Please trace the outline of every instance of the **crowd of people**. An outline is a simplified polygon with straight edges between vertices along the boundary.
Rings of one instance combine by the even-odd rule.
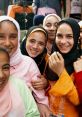
[[[26,0],[10,0],[7,9],[4,13],[0,12],[0,106],[0,117],[82,117],[82,4],[81,0],[52,0],[52,2],[49,0],[31,0],[30,2]],[[21,40],[21,30],[25,30],[26,32],[23,38]],[[19,15],[20,21],[25,21],[22,24],[23,28],[21,28],[21,22],[15,18]],[[24,19],[20,19],[20,13],[22,16],[24,12]],[[29,16],[30,17],[26,17],[26,15]]]

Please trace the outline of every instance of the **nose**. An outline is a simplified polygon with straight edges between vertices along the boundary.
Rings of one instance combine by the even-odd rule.
[[[64,35],[62,39],[61,40],[62,45],[63,44],[66,43],[67,40],[65,36]]]
[[[0,70],[0,79],[4,78],[3,77],[3,72],[1,68]]]
[[[38,48],[39,44],[38,46],[38,43],[35,43],[33,47],[36,48]]]
[[[56,30],[56,26],[52,25],[51,28],[51,30]]]
[[[5,45],[8,46],[10,45],[10,39],[7,37],[5,41]]]

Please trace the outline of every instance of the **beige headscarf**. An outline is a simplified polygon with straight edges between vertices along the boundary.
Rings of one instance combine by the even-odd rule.
[[[43,28],[45,25],[46,21],[48,18],[49,17],[53,16],[54,17],[59,21],[61,21],[61,19],[58,15],[53,13],[54,14],[49,14],[46,16],[45,17],[43,21]]]

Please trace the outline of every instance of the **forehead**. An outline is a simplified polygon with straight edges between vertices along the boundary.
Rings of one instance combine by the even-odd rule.
[[[1,21],[0,24],[0,28],[5,27],[5,29],[7,25],[8,26],[10,27],[10,26],[16,30],[17,30],[17,28],[15,24],[11,21],[7,20],[3,20],[5,21]]]
[[[47,37],[46,36],[45,32],[44,32],[40,30],[36,30],[36,31],[30,33],[29,36],[31,36],[35,34],[45,35],[43,36]]]
[[[44,32],[40,31],[34,31],[36,32],[32,32],[27,38],[27,41],[31,39],[33,39],[37,41],[44,42],[48,39],[47,38]]]
[[[50,23],[52,23],[59,22],[57,18],[54,16],[50,16],[46,19],[45,24]]]
[[[62,23],[64,24],[60,24],[58,27],[57,32],[61,31],[59,32],[63,33],[73,33],[72,29],[70,25],[66,23]]]
[[[0,51],[0,63],[7,61],[9,62],[10,59],[8,54],[6,52],[2,51]]]

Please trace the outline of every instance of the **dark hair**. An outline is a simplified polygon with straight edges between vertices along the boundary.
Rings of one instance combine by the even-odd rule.
[[[43,21],[45,16],[41,15],[35,15],[33,19],[33,25],[36,26],[43,24]]]

